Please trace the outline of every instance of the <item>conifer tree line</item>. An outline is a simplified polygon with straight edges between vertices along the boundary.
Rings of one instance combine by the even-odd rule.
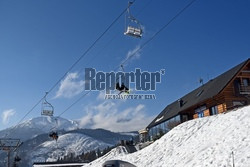
[[[113,147],[108,147],[102,150],[101,150],[98,148],[97,150],[93,150],[85,153],[83,151],[83,153],[79,155],[75,155],[74,153],[71,153],[62,157],[57,160],[57,162],[87,162],[85,163],[91,162],[100,157],[104,155],[110,151],[114,148],[115,148],[115,146]]]

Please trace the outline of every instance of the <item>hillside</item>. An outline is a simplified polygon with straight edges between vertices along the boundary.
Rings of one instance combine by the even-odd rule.
[[[132,132],[130,135],[126,134],[116,133],[102,129],[79,129],[78,124],[74,121],[69,120],[62,118],[57,118],[57,121],[55,119],[48,117],[37,117],[24,122],[18,125],[14,128],[10,128],[0,131],[0,137],[5,137],[6,133],[9,137],[20,138],[23,143],[18,150],[18,154],[22,159],[19,165],[22,167],[31,166],[33,162],[37,162],[54,161],[67,155],[72,155],[76,156],[93,150],[102,149],[116,145],[120,140],[128,140],[133,137]],[[56,127],[56,122],[57,122],[57,130],[59,137],[57,141],[53,140],[49,138],[48,133]],[[0,166],[4,166],[6,159],[6,153],[0,150]]]
[[[4,138],[7,134],[7,137],[12,138],[18,138],[22,140],[23,141],[25,141],[34,137],[41,134],[48,133],[52,130],[54,129],[61,130],[70,130],[77,129],[78,127],[78,123],[74,121],[62,118],[63,117],[47,117],[43,116],[45,117],[38,117],[30,119],[19,124],[13,127],[8,128],[4,130],[0,131],[0,137]]]
[[[107,160],[118,159],[130,162],[139,167],[164,167],[162,166],[171,167],[215,167],[232,167],[234,157],[235,167],[249,167],[250,165],[250,106],[249,106],[224,114],[192,120],[184,123],[171,130],[171,131],[163,136],[163,137],[144,149],[132,154],[126,154],[122,151],[120,155],[118,150],[122,148],[116,148],[106,155],[83,167],[97,166],[101,166],[101,164]]]

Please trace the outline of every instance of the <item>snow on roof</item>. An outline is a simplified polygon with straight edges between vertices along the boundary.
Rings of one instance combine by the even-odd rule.
[[[233,158],[236,167],[249,167],[250,165],[250,106],[249,106],[224,114],[197,119],[186,122],[176,127],[159,139],[149,146],[139,151],[132,154],[125,154],[121,151],[121,155],[117,149],[117,148],[113,150],[105,156],[98,159],[89,164],[84,165],[84,167],[100,166],[107,160],[119,159],[125,161],[127,161],[139,167],[145,167],[149,166],[160,167],[164,166],[183,167],[205,166],[209,167],[220,166],[226,166],[228,167],[233,166]]]

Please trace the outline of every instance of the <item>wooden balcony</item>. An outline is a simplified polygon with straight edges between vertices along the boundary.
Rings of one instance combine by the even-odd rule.
[[[249,95],[250,93],[250,86],[240,86],[240,94],[245,95]]]

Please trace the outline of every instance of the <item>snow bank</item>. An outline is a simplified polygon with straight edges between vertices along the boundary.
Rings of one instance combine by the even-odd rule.
[[[102,165],[107,160],[118,159],[130,162],[139,167],[181,167],[233,167],[233,158],[234,156],[235,167],[250,167],[250,106],[248,106],[243,108],[224,114],[192,120],[184,123],[178,126],[165,135],[163,137],[144,149],[132,154],[114,154],[115,150],[112,150],[109,154],[94,161],[90,164],[84,166],[84,167],[91,166],[97,167]]]
[[[123,156],[128,155],[128,153],[125,147],[123,146],[119,146],[113,149],[109,152],[100,158],[89,164],[86,165],[88,166],[90,166],[88,165],[97,167],[99,166],[101,167],[102,163],[103,163],[108,160],[112,160],[111,159],[113,160],[117,158],[115,157],[119,157]]]

